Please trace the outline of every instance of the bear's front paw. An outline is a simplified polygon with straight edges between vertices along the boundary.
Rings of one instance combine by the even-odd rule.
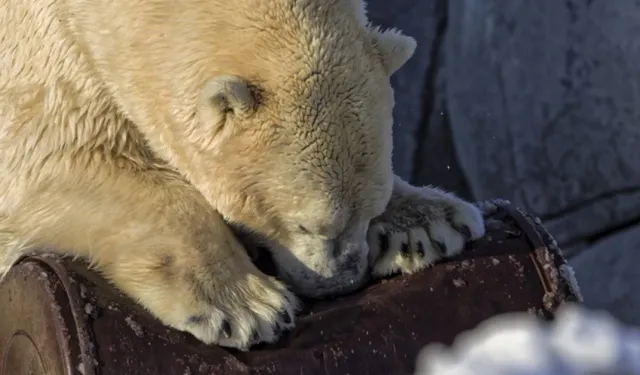
[[[483,216],[478,207],[451,194],[433,187],[416,188],[412,187],[406,191],[394,193],[384,214],[373,220],[368,232],[368,242],[373,263],[372,276],[381,277],[397,273],[412,273],[420,270],[440,259],[452,256],[460,253],[468,241],[476,240],[484,235],[485,231]]]
[[[126,263],[115,264],[113,281],[116,285],[138,301],[166,325],[190,333],[204,343],[245,350],[255,344],[275,342],[283,331],[293,328],[298,301],[282,282],[260,272],[251,262],[247,256],[238,256],[244,249],[237,244],[236,252],[219,252],[214,255],[192,250],[176,251],[176,247],[168,250],[173,252],[153,257],[158,259],[150,263],[148,255],[129,257]]]
[[[192,334],[203,342],[245,350],[254,344],[275,342],[279,337],[281,333],[293,327],[297,303],[296,297],[279,281],[269,276],[253,273],[239,273],[233,282],[215,280],[215,276],[205,275],[198,280],[193,280],[191,287],[198,309],[183,317],[183,324],[180,328]]]

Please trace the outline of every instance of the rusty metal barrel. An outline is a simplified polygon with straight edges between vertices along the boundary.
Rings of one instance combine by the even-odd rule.
[[[34,255],[24,258],[13,267],[0,285],[0,375],[166,375],[361,374],[413,374],[418,352],[429,342],[450,344],[458,333],[473,328],[482,321],[497,314],[524,310],[549,319],[561,303],[581,300],[571,271],[553,239],[536,219],[506,202],[494,201],[482,204],[487,212],[487,235],[474,243],[459,257],[442,262],[414,275],[393,277],[373,284],[356,293],[330,300],[308,301],[297,319],[296,327],[275,344],[256,347],[246,353],[202,344],[190,335],[165,327],[139,306],[87,268],[85,263],[47,255]]]

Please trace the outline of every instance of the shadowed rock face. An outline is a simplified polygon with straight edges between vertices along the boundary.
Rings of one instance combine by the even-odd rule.
[[[637,293],[640,288],[640,226],[634,226],[602,239],[582,251],[573,257],[571,261],[576,273],[586,304],[592,307],[606,309],[613,312],[616,316],[624,322],[639,325],[640,298]]]
[[[414,169],[416,149],[419,144],[418,134],[421,130],[424,118],[429,112],[428,98],[425,94],[432,83],[434,70],[436,66],[434,46],[439,46],[443,35],[440,24],[443,19],[442,4],[438,1],[399,0],[392,3],[384,0],[368,1],[368,16],[373,23],[387,28],[396,27],[400,28],[407,34],[415,38],[418,43],[414,56],[391,78],[394,86],[396,105],[394,113],[395,126],[394,151],[393,161],[396,173],[407,179],[412,179]]]
[[[395,112],[394,168],[400,176],[417,184],[434,184],[453,191],[468,199],[472,198],[464,175],[460,169],[453,145],[445,96],[446,90],[446,83],[442,68],[446,57],[444,49],[448,18],[447,2],[443,0],[429,1],[403,0],[392,3],[379,0],[369,1],[369,17],[374,23],[389,27],[399,27],[418,41],[418,46],[414,55],[405,66],[391,78],[395,88],[396,104]]]
[[[534,2],[519,0],[456,1],[438,0],[431,2],[407,0],[392,3],[382,0],[370,0],[369,17],[378,24],[400,27],[418,40],[419,46],[413,59],[394,76],[393,81],[396,88],[394,162],[397,173],[415,183],[439,185],[472,199],[506,198],[541,217],[562,246],[576,253],[588,248],[594,241],[602,239],[590,254],[590,261],[576,261],[576,275],[590,275],[591,282],[601,285],[611,293],[618,293],[611,276],[624,274],[626,278],[614,282],[626,287],[640,282],[640,276],[617,271],[624,264],[638,264],[640,256],[633,243],[640,241],[640,229],[629,229],[622,240],[608,239],[640,219],[640,39],[635,37],[640,31],[640,4],[634,1],[577,0]],[[620,304],[606,298],[590,298],[586,291],[586,301],[611,310],[619,316],[628,315]],[[618,249],[617,262],[601,262],[599,252],[606,252],[613,242]]]

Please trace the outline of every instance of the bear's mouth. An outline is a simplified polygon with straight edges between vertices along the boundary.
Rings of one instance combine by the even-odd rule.
[[[276,278],[285,284],[290,290],[295,291],[298,296],[304,304],[319,300],[329,300],[346,295],[351,294],[364,287],[371,284],[372,280],[367,279],[362,281],[356,290],[350,286],[343,286],[330,288],[331,292],[323,292],[322,297],[316,297],[309,295],[290,284],[291,278],[284,274],[279,269],[273,253],[279,251],[283,251],[283,249],[261,234],[241,225],[231,225],[232,228],[237,238],[244,246],[251,260],[258,270],[267,275]]]

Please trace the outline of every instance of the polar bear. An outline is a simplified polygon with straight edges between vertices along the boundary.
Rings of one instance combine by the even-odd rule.
[[[412,186],[392,174],[391,155],[393,92],[388,78],[412,56],[416,41],[396,30],[382,30],[368,24],[361,0],[37,0],[8,0],[0,10],[0,271],[3,275],[23,253],[45,247],[65,254],[84,257],[109,280],[169,326],[191,333],[203,342],[244,349],[258,342],[271,342],[294,323],[298,295],[317,297],[353,291],[370,277],[420,270],[439,258],[460,252],[466,241],[481,237],[485,231],[481,213],[475,206],[437,188]],[[279,280],[265,275],[255,267],[236,234],[246,235],[270,250],[278,268]]]

